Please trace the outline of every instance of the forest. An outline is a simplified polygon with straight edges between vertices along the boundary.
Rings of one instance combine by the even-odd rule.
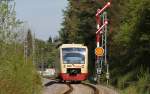
[[[0,94],[40,94],[41,88],[41,79],[36,70],[37,69],[41,68],[41,62],[44,62],[45,67],[55,67],[57,64],[54,63],[58,62],[58,57],[57,53],[59,45],[67,43],[74,43],[83,44],[87,46],[89,50],[89,71],[91,78],[95,72],[95,53],[96,43],[95,32],[97,31],[96,26],[96,20],[95,16],[97,9],[104,7],[103,6],[109,0],[68,0],[68,6],[63,11],[64,15],[63,16],[62,28],[60,28],[59,33],[59,37],[52,38],[50,37],[47,42],[36,38],[33,42],[34,35],[29,27],[28,29],[24,22],[16,18],[15,6],[15,2],[12,0],[0,0]],[[107,39],[108,37],[108,62],[110,65],[110,85],[115,88],[119,90],[123,94],[150,94],[150,31],[150,0],[112,0],[110,8],[106,10],[108,13],[108,20],[109,26]],[[28,47],[27,52],[28,53],[24,52],[26,46]],[[33,45],[33,44],[35,42],[35,51]],[[101,84],[105,85],[107,83],[103,82]],[[25,47],[25,41],[27,42]],[[90,76],[88,80],[91,80]]]
[[[108,55],[109,59],[108,61],[110,65],[110,78],[111,84],[120,90],[121,90],[122,94],[149,94],[150,92],[150,56],[150,1],[148,0],[112,0],[111,3],[110,9],[107,9],[109,17],[108,22],[109,20],[109,27],[108,44],[107,42],[108,48]],[[68,6],[64,12],[64,20],[62,24],[62,26],[63,26],[59,32],[60,37],[60,41],[63,43],[84,43],[87,47],[88,45],[89,53],[89,69],[91,73],[90,72],[91,76],[93,74],[95,70],[93,70],[95,57],[94,50],[96,46],[95,40],[96,24],[96,20],[95,15],[98,8],[102,8],[108,1],[109,0],[68,0],[69,3]]]

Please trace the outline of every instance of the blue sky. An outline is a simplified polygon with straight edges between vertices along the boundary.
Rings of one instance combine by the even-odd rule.
[[[35,32],[36,37],[41,39],[46,40],[51,36],[53,37],[58,35],[58,31],[60,30],[62,21],[63,21],[63,14],[62,10],[66,8],[67,6],[67,0],[15,0],[16,2],[16,10],[17,18],[28,23],[32,31]]]

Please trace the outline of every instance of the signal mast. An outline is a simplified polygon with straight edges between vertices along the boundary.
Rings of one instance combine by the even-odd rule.
[[[105,64],[106,68],[106,73],[107,85],[109,82],[109,65],[107,61],[107,32],[108,26],[107,28],[108,23],[107,12],[105,10],[109,7],[111,3],[109,2],[107,2],[104,6],[103,8],[97,10],[96,17],[97,26],[96,37],[96,44],[97,46],[95,50],[96,58],[95,67],[96,65],[96,79],[97,83],[100,83],[100,81],[102,74],[102,70],[104,70],[103,68],[103,64]]]

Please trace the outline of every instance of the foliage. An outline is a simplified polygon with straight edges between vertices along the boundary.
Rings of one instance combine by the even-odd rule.
[[[1,58],[0,65],[0,84],[0,94],[34,94],[32,93],[40,94],[40,90],[41,86],[40,78],[33,66],[31,60],[28,60],[28,63],[24,63],[23,52],[22,46],[21,45],[17,45],[17,50],[14,50],[13,45],[13,44],[11,45],[7,45],[3,46],[3,53],[0,54],[0,60]]]
[[[33,45],[32,42],[33,44],[32,39],[33,41],[32,36],[30,28],[27,33],[26,39],[27,41],[28,53],[27,51],[29,57],[30,56],[31,58],[32,52],[33,51],[32,48],[33,48],[32,45]]]
[[[149,82],[149,80],[145,80],[148,82],[141,82],[143,81],[147,78],[150,71],[146,71],[147,75],[143,75],[139,79],[137,75],[140,73],[140,68],[142,67],[145,69],[150,68],[150,34],[150,1],[148,0],[112,0],[112,4],[110,10],[106,10],[109,12],[110,21],[109,22],[111,26],[112,27],[109,27],[112,32],[109,32],[108,39],[108,44],[109,56],[108,60],[110,64],[111,78],[111,83],[121,89],[126,89],[124,88],[133,89],[133,94],[139,92],[136,90],[138,90],[141,84],[139,84],[140,82],[147,86]],[[94,1],[88,0],[68,0],[68,6],[64,12],[64,20],[62,24],[63,28],[59,31],[60,36],[60,40],[64,43],[81,43],[87,45],[89,50],[89,64],[90,72],[94,72],[95,70],[93,69],[94,65],[94,61],[95,57],[94,52],[94,48],[96,47],[95,42],[95,38],[96,24],[95,17],[96,9],[101,8],[104,3],[104,2],[108,0],[101,0],[99,1],[103,1],[101,3],[97,2],[100,0],[92,0]],[[129,82],[135,82],[137,86],[135,86],[132,84],[126,84]],[[141,89],[140,94],[144,94],[143,92]],[[143,73],[145,72],[144,70]]]
[[[16,19],[15,11],[14,9],[15,5],[11,5],[15,2],[14,1],[2,0],[4,1],[0,1],[0,94],[31,94],[35,93],[36,94],[40,94],[41,84],[41,80],[34,67],[32,63],[31,57],[31,55],[29,60],[28,58],[28,63],[25,63],[24,60],[24,50],[23,43],[18,41],[17,39],[19,36],[19,34],[15,31],[17,28],[21,23],[20,21]]]
[[[124,94],[128,94],[132,92],[132,94],[148,94],[148,89],[147,89],[144,91],[138,88],[143,86],[142,85],[150,87],[148,85],[150,82],[150,81],[142,78],[140,77],[139,79],[137,76],[140,72],[140,68],[142,67],[145,69],[150,68],[150,64],[147,62],[150,62],[150,47],[149,42],[150,44],[150,34],[149,32],[150,28],[148,28],[150,24],[149,25],[150,22],[149,18],[150,16],[149,12],[150,4],[149,0],[140,0],[142,1],[136,0],[129,0],[128,3],[124,2],[124,7],[121,14],[122,18],[122,20],[118,29],[119,31],[116,32],[112,39],[113,41],[110,46],[111,49],[110,54],[112,75],[113,79],[112,78],[112,83],[116,85],[117,84],[119,88],[123,89],[126,88],[124,91],[127,92]],[[147,75],[144,75],[145,78],[147,78],[150,72],[150,71],[147,71]],[[148,82],[144,82],[141,84],[139,84],[139,82],[144,81],[144,80]],[[145,71],[142,71],[143,74]],[[134,84],[130,84],[133,82]],[[132,82],[131,83],[127,83],[130,82]]]
[[[59,31],[60,37],[60,41],[61,39],[62,43],[74,43],[83,44],[87,46],[88,46],[89,50],[89,68],[91,71],[90,75],[93,74],[94,70],[93,72],[94,65],[94,61],[95,55],[94,57],[95,41],[94,43],[95,39],[96,24],[95,19],[95,12],[96,12],[98,7],[100,7],[100,4],[98,2],[94,2],[90,0],[68,0],[68,4],[69,4],[67,8],[64,12],[64,20],[62,24],[63,28]]]
[[[38,68],[42,68],[43,65],[41,64],[44,64],[44,67],[47,68],[53,68],[55,66],[56,62],[57,59],[58,61],[58,56],[57,58],[58,52],[57,51],[58,49],[56,47],[55,42],[52,42],[52,38],[50,37],[48,41],[44,41],[37,39],[35,41],[35,47],[36,45],[35,50],[36,53],[35,54],[36,61],[35,61],[37,65]]]
[[[142,69],[143,70],[139,73],[138,77],[138,81],[133,83],[134,84],[130,84],[130,86],[129,86],[123,90],[121,94],[132,94],[130,93],[135,94],[149,94],[150,92],[150,87],[149,86],[150,82],[149,77],[150,77],[149,70],[146,71]]]

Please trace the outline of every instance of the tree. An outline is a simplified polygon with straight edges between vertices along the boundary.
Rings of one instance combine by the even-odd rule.
[[[52,37],[50,36],[48,40],[48,43],[52,43]]]
[[[27,46],[28,52],[28,56],[31,56],[32,54],[32,50],[33,46],[32,45],[32,36],[31,31],[32,30],[28,29],[27,34]]]
[[[112,38],[113,41],[111,42],[110,49],[110,56],[112,76],[113,78],[112,82],[116,84],[118,83],[120,88],[125,88],[129,85],[126,85],[126,81],[127,82],[137,81],[138,84],[139,77],[135,75],[139,75],[140,72],[144,67],[145,71],[150,68],[150,66],[148,62],[150,61],[149,57],[150,55],[150,50],[147,49],[150,47],[150,45],[148,44],[150,40],[149,37],[150,33],[146,32],[149,31],[149,25],[148,23],[150,22],[148,16],[149,18],[149,10],[150,4],[149,0],[140,0],[142,1],[136,0],[129,0],[127,4],[127,2],[124,2],[122,10],[120,15],[121,17],[120,24],[117,29],[119,29],[118,30]]]
[[[97,2],[98,1],[94,2],[89,0],[79,0],[81,1],[76,0],[75,0],[68,1],[69,4],[67,8],[64,12],[64,20],[62,24],[63,28],[61,29],[59,33],[60,35],[60,39],[62,42],[63,43],[78,43],[85,44],[89,49],[89,68],[91,73],[89,74],[92,74],[94,66],[95,66],[94,61],[95,56],[94,54],[94,50],[96,45],[95,44],[95,39],[96,25],[95,14],[98,8],[99,7],[102,5]]]
[[[0,93],[3,94],[13,94],[11,93],[18,94],[31,94],[35,93],[38,94],[40,90],[40,84],[41,86],[40,79],[40,78],[33,66],[32,63],[31,59],[28,60],[28,63],[25,64],[24,62],[23,43],[21,42],[16,41],[17,38],[19,34],[18,34],[16,29],[21,24],[16,18],[15,10],[14,9],[15,5],[12,5],[16,3],[12,0],[0,0],[0,71],[1,69],[0,74]],[[7,83],[7,87],[5,86]]]
[[[111,73],[111,82],[115,85],[121,81],[121,85],[128,81],[137,81],[139,80],[137,76],[141,67],[144,67],[144,69],[150,68],[150,66],[148,62],[150,61],[150,52],[149,48],[150,36],[149,38],[150,33],[148,32],[150,28],[149,23],[150,23],[149,19],[150,15],[149,13],[150,1],[148,0],[126,0],[128,1],[120,0],[112,0],[110,10],[106,10],[108,11],[108,15],[110,18],[108,19],[111,26],[109,29],[113,33],[109,32],[108,39],[108,50],[109,58],[108,62],[110,63]],[[72,1],[68,1],[68,6],[64,12],[64,20],[62,24],[63,28],[59,31],[60,39],[63,43],[81,43],[87,45],[89,50],[89,61],[90,72],[93,72],[94,62],[95,57],[94,52],[95,46],[96,48],[95,41],[95,37],[96,25],[95,14],[98,8],[100,8],[104,5],[107,0],[70,0]],[[99,1],[103,1],[100,4]]]

